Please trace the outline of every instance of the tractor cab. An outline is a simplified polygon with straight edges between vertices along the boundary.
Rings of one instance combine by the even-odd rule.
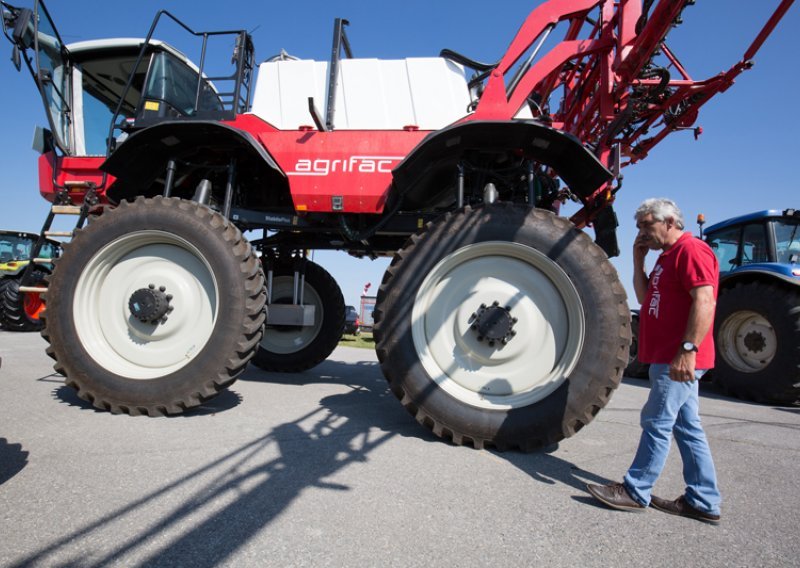
[[[757,212],[727,220],[709,227],[705,232],[705,239],[711,247],[718,259],[722,279],[744,271],[767,271],[779,276],[790,279],[800,278],[800,211],[792,209],[782,210],[772,210]]]
[[[0,230],[0,278],[11,275],[16,275],[20,273],[33,257],[32,250],[38,238],[38,234],[15,231],[8,231]],[[61,247],[57,241],[46,240],[37,255],[43,262],[60,257]]]
[[[43,154],[55,150],[63,156],[107,156],[131,131],[163,121],[190,118],[229,119],[249,105],[249,75],[246,71],[253,56],[252,43],[244,32],[195,33],[164,11],[158,13],[147,37],[143,39],[119,38],[64,44],[43,2],[36,0],[33,9],[14,7],[2,1],[3,32],[13,45],[13,61],[19,70],[23,61],[32,74],[42,98],[50,128],[37,130],[35,147]],[[235,34],[234,74],[210,78],[182,52],[168,44],[151,38],[162,14],[174,20],[192,35],[204,37],[201,61],[205,59],[205,45],[209,35]],[[217,85],[234,84],[227,92],[221,92]]]

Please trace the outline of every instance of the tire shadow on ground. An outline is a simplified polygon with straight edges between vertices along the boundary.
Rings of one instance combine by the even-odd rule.
[[[212,415],[233,409],[241,403],[242,399],[241,394],[229,388],[222,391],[216,396],[204,402],[200,405],[180,414],[176,415],[167,416],[167,418],[175,419],[182,418],[191,418],[201,416]],[[108,411],[94,407],[91,402],[81,399],[73,388],[62,384],[61,386],[54,389],[52,393],[53,398],[60,402],[69,406],[84,410],[100,413],[104,413]]]

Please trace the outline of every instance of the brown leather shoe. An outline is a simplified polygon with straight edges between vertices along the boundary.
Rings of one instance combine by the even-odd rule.
[[[720,522],[720,516],[703,512],[695,508],[688,503],[683,495],[672,501],[666,500],[653,495],[651,498],[651,505],[655,508],[666,513],[685,517],[701,521],[715,524]]]
[[[608,506],[615,509],[629,511],[643,511],[647,508],[635,501],[630,495],[622,482],[608,485],[600,485],[586,484],[587,489],[592,496],[599,501]]]

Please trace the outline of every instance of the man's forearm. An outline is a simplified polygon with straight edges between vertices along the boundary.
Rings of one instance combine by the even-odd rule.
[[[644,303],[647,291],[648,283],[648,279],[643,266],[640,267],[634,266],[633,284],[637,300],[640,305]]]
[[[692,290],[692,294],[693,300],[683,338],[685,341],[689,341],[697,345],[701,343],[711,328],[713,322],[716,304],[711,286],[703,286]]]

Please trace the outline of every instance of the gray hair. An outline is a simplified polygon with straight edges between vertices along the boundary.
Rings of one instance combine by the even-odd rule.
[[[649,214],[653,216],[653,220],[664,221],[671,218],[679,229],[683,230],[685,225],[682,212],[672,200],[665,198],[651,198],[644,201],[637,209],[635,213],[635,220],[638,221]]]

